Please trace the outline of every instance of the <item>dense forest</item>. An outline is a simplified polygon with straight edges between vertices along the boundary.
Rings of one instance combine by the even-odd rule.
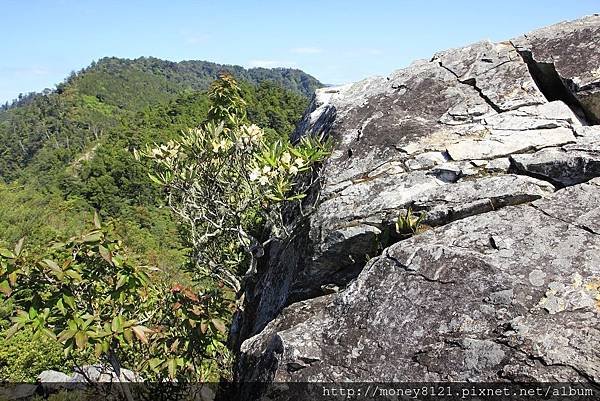
[[[82,232],[91,225],[95,211],[120,238],[138,263],[155,267],[169,277],[185,282],[186,278],[182,268],[190,247],[180,235],[180,227],[164,203],[160,187],[149,178],[147,166],[134,160],[132,151],[156,143],[165,143],[187,129],[198,125],[208,116],[209,102],[206,90],[221,70],[229,71],[238,79],[249,121],[263,127],[267,136],[285,141],[308,104],[309,96],[321,84],[314,78],[298,70],[284,69],[253,69],[196,61],[172,62],[151,58],[130,59],[104,58],[78,73],[73,73],[55,89],[23,96],[0,109],[0,247],[12,247],[22,237],[32,249],[42,250],[50,241],[61,240]],[[0,380],[28,381],[45,368],[65,369],[60,347],[46,340],[31,344],[25,332],[7,340],[0,336]],[[0,310],[0,325],[5,331],[9,323],[4,319],[8,311]]]

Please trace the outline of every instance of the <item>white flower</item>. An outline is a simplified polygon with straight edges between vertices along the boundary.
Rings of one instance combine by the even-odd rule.
[[[305,164],[304,160],[302,158],[298,157],[297,159],[296,157],[295,164],[299,167],[297,168],[302,168]]]
[[[267,174],[271,172],[271,167],[269,166],[264,166],[262,170],[263,175],[264,174]]]
[[[230,149],[233,144],[229,139],[222,139],[220,142],[220,146],[223,150],[227,150]]]
[[[289,152],[284,152],[281,158],[281,161],[286,164],[289,164],[291,161],[291,156]]]
[[[251,181],[255,181],[259,179],[261,177],[261,173],[259,169],[258,168],[254,168],[250,173],[249,177]]]
[[[265,185],[268,184],[268,177],[263,175],[259,178],[259,182],[261,185]]]
[[[249,138],[249,142],[257,142],[263,138],[264,134],[264,133],[261,128],[254,124],[252,124],[252,125],[244,127],[247,134]]]
[[[217,142],[212,142],[213,150],[214,153],[218,153],[221,146],[221,144]]]
[[[292,165],[289,169],[290,174],[295,175],[298,173],[298,168],[296,166]]]

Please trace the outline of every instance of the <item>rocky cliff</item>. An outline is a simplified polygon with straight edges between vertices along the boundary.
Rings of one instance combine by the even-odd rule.
[[[318,206],[290,240],[273,245],[254,282],[247,287],[244,310],[237,315],[231,338],[238,350],[237,379],[244,381],[447,381],[578,380],[600,382],[600,177],[600,111],[600,16],[596,15],[544,28],[500,44],[486,41],[442,52],[384,77],[373,77],[354,84],[319,90],[295,135],[329,134],[336,146],[322,169],[322,186],[312,195]],[[424,232],[404,240],[394,231],[394,221],[409,208],[416,214],[425,213]],[[240,398],[254,399],[266,389],[241,383]]]

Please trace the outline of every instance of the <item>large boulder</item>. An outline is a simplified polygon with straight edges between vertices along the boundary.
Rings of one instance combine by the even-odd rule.
[[[599,379],[598,294],[600,238],[596,230],[598,211],[592,201],[598,194],[600,132],[590,124],[596,123],[595,93],[600,76],[595,69],[600,63],[600,16],[593,16],[544,29],[511,41],[497,43],[485,42],[442,52],[385,77],[374,77],[354,84],[319,90],[294,136],[327,135],[335,142],[333,153],[323,166],[320,185],[305,202],[307,217],[295,216],[299,227],[290,239],[272,244],[256,276],[247,282],[243,311],[238,312],[230,335],[238,356],[237,379],[257,381],[358,380],[410,381],[429,380],[496,380],[526,378],[538,380]],[[394,222],[409,209],[416,214],[424,213],[425,233],[406,240],[395,232]],[[559,81],[551,81],[536,70],[540,62],[552,65]]]

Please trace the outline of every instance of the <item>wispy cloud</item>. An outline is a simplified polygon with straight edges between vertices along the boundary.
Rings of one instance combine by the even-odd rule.
[[[377,48],[359,48],[355,49],[351,49],[343,53],[347,56],[364,56],[368,55],[373,56],[380,55],[384,54],[382,50]]]
[[[297,63],[292,61],[270,60],[250,60],[246,65],[251,68],[261,67],[265,68],[284,67],[289,68],[293,67],[297,67]]]
[[[0,73],[7,74],[12,74],[13,76],[20,77],[43,76],[49,75],[52,71],[48,68],[40,66],[32,66],[30,67],[0,67]]]
[[[31,67],[33,68],[26,69],[22,71],[20,72],[24,74],[29,74],[37,76],[44,76],[50,74],[50,70],[44,67]]]
[[[323,49],[316,47],[298,47],[290,49],[290,52],[298,54],[318,54],[323,52]]]
[[[187,28],[183,28],[178,30],[178,35],[181,41],[188,45],[197,45],[207,43],[211,39],[211,35],[209,33],[197,30]]]
[[[196,45],[205,43],[209,41],[210,37],[210,35],[206,34],[191,34],[193,35],[188,35],[185,39],[186,43],[192,45]]]

